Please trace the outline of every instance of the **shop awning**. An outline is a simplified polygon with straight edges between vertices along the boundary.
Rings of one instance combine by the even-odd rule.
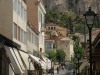
[[[80,68],[80,74],[81,72],[85,67],[88,63],[88,60],[86,60],[81,64],[79,70]]]
[[[46,69],[47,66],[45,65],[47,65],[44,61],[37,57],[30,54],[29,54],[32,59],[42,66],[42,69]]]
[[[22,51],[19,51],[22,58],[28,70],[29,70],[29,59],[28,61],[29,55],[28,54]],[[31,61],[30,66],[30,70],[35,70],[34,66]]]
[[[25,68],[21,60],[20,56],[18,52],[19,51],[14,48],[10,48],[12,47],[5,46],[6,53],[8,58],[9,58],[12,65],[14,69],[15,73],[20,74],[24,73],[23,72],[24,69],[25,71]]]
[[[51,69],[51,60],[44,56],[42,56],[42,58],[45,62],[47,64],[47,68],[50,69]]]

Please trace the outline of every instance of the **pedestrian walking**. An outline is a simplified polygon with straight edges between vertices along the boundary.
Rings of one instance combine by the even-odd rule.
[[[54,75],[54,67],[52,67],[51,70],[51,75]]]
[[[57,67],[57,74],[59,74],[59,67]]]
[[[65,68],[63,64],[62,68],[64,71]]]

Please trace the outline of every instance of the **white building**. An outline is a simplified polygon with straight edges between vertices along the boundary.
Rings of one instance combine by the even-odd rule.
[[[73,43],[74,45],[73,41],[74,40],[72,40],[67,37],[68,38],[62,38],[60,42],[61,46],[60,44],[60,48],[64,49],[65,52],[66,50],[66,55],[65,59],[66,61],[70,61],[73,56],[74,58],[74,52],[73,45],[74,47]]]
[[[38,6],[38,22],[39,26],[38,24],[39,28],[39,33],[40,31],[39,36],[39,49],[42,48],[42,52],[46,51],[45,50],[44,45],[44,36],[45,38],[44,33],[45,21],[45,16],[46,12],[42,1],[41,3],[41,0],[39,0],[40,2]]]
[[[1,71],[3,75],[16,75],[14,74],[21,75],[27,75],[27,70],[29,69],[28,54],[27,55],[26,41],[27,37],[26,36],[27,32],[26,34],[27,27],[26,29],[27,25],[27,8],[26,3],[22,0],[1,0],[0,3],[0,10],[1,8],[0,13],[0,34],[4,36],[4,38],[6,38],[4,41],[7,42],[5,43],[4,44],[4,49],[6,52],[5,56],[1,56],[5,59],[0,59],[3,60],[1,65],[7,65],[0,68],[2,68]],[[20,48],[19,49],[15,47],[13,47],[14,43],[13,42],[14,42],[20,45]],[[10,43],[9,41],[7,45],[6,43],[8,42],[5,40],[7,39],[11,41]],[[11,43],[12,46],[8,45]],[[6,61],[8,60],[11,62]]]

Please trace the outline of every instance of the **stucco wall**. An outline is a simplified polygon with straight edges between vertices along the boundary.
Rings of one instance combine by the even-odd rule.
[[[12,39],[12,32],[13,28],[12,30],[13,20],[13,16],[12,18],[13,14],[13,13],[12,9],[13,11],[12,7],[13,5],[12,2],[14,1],[10,0],[0,0],[0,34],[4,35],[5,36],[10,39]]]
[[[27,11],[27,16],[28,14],[27,18],[29,22],[30,21],[34,27],[38,30],[38,0],[26,0],[27,8],[28,8]]]

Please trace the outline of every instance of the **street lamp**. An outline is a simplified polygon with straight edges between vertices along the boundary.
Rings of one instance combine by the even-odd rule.
[[[32,74],[31,73],[30,66],[31,68],[31,59],[29,55],[28,59],[29,65],[28,75]]]
[[[51,75],[52,75],[52,70],[53,72],[52,68],[53,68],[52,62],[52,58],[51,61]]]
[[[78,75],[79,75],[80,71],[79,70],[79,61],[81,58],[81,52],[80,54],[79,49],[76,53],[76,57],[78,61]]]
[[[30,67],[31,59],[32,58],[28,57],[29,67],[29,69],[30,71]]]
[[[41,75],[42,74],[41,63],[42,62],[40,58],[39,61],[39,75]]]
[[[89,52],[89,56],[90,68],[90,75],[92,75],[92,52],[91,39],[92,39],[91,34],[91,30],[92,30],[95,19],[95,18],[97,15],[98,14],[94,14],[96,13],[90,9],[92,8],[90,6],[89,9],[85,14],[82,15],[85,16],[87,26],[89,30],[89,50],[90,48]]]
[[[47,64],[46,69],[47,75],[48,75],[48,59],[46,59]]]

